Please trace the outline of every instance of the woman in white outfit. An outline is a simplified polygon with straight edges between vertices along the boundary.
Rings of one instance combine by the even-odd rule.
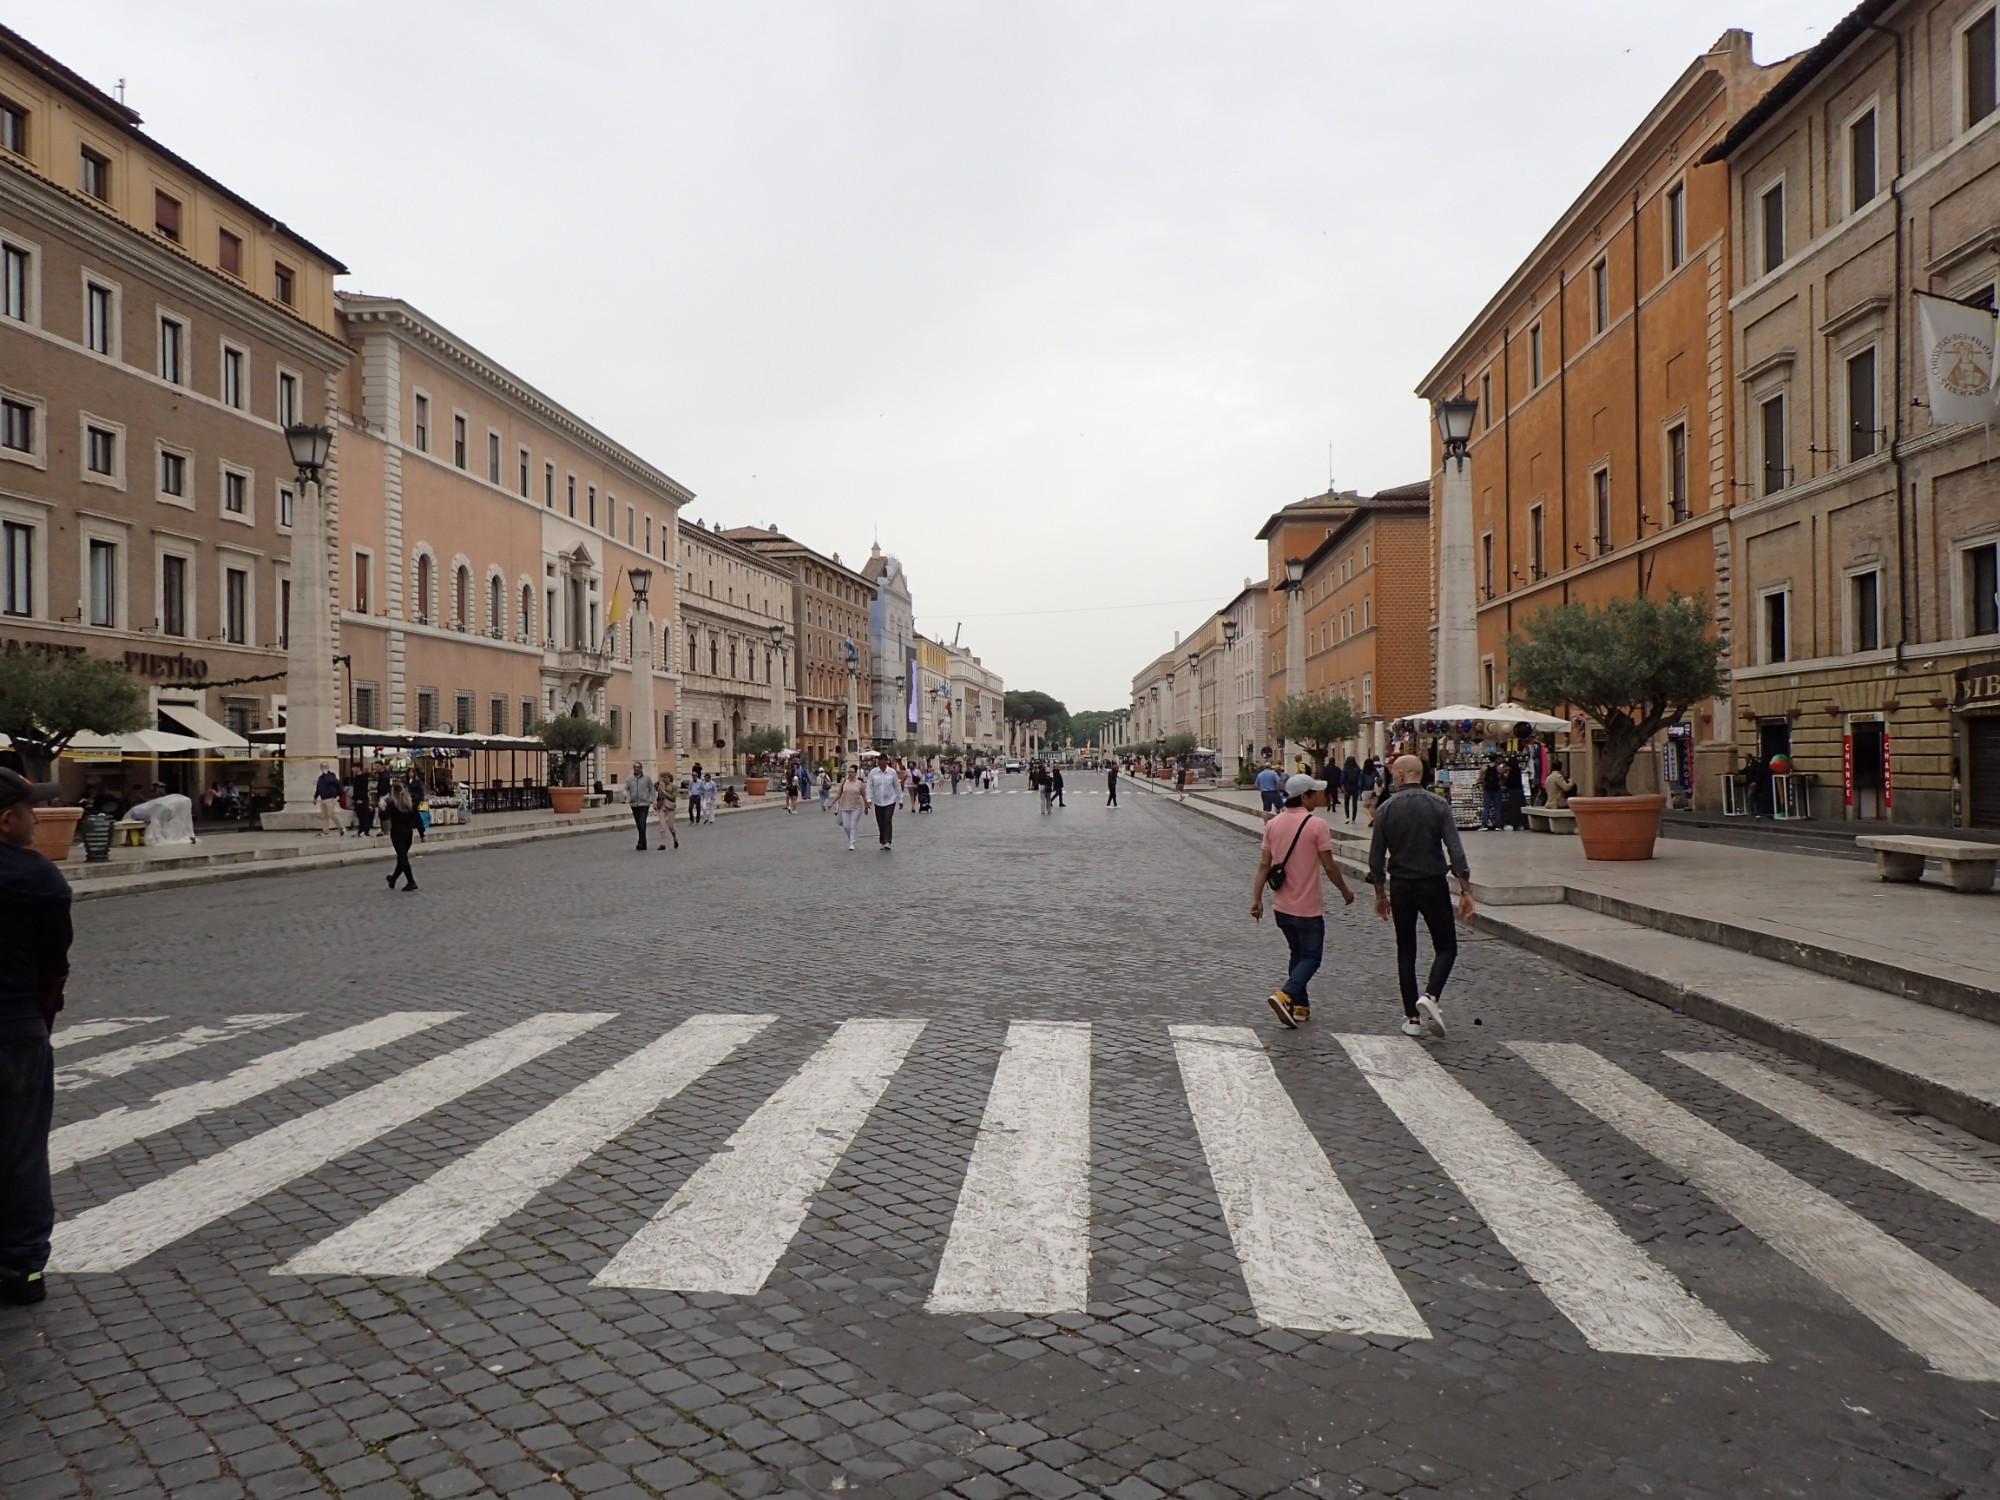
[[[849,766],[832,804],[840,825],[847,835],[850,853],[856,849],[857,832],[868,806],[865,782],[861,776],[858,766]]]

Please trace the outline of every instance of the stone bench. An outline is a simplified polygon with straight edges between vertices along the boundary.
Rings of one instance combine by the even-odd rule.
[[[1530,805],[1524,809],[1530,831],[1575,835],[1575,814],[1569,810]]]
[[[1857,847],[1875,852],[1879,879],[1890,882],[1909,883],[1921,881],[1927,859],[1942,864],[1945,884],[1955,891],[1973,893],[1991,891],[1995,886],[1996,866],[2000,866],[2000,845],[1916,836],[1873,835],[1856,838]]]

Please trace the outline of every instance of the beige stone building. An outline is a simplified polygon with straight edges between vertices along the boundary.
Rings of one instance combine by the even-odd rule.
[[[681,529],[681,699],[685,738],[682,746],[689,760],[743,769],[736,745],[741,735],[761,729],[778,728],[790,738],[796,733],[795,646],[790,575],[770,565],[757,551],[697,522]],[[774,626],[782,636],[774,643]]]
[[[324,422],[350,354],[340,339],[332,286],[341,264],[281,222],[144,133],[139,116],[12,31],[0,28],[0,573],[0,649],[108,657],[145,683],[161,727],[243,747],[241,735],[282,718],[294,559],[295,473],[282,432],[287,422]],[[249,767],[125,760],[69,766],[64,782],[131,790],[153,780],[248,779]]]
[[[961,753],[973,755],[997,755],[1003,752],[1006,741],[1004,710],[1004,683],[999,673],[984,665],[978,657],[962,646],[947,646],[951,709],[950,744]]]
[[[1850,13],[1732,128],[1707,159],[1727,161],[1732,181],[1735,462],[1734,705],[1739,748],[1786,754],[1810,778],[1818,816],[2000,827],[2000,479],[1987,429],[1931,422],[1913,293],[1933,292],[1991,308],[2000,271],[2000,107],[1995,5],[1989,0],[1871,0]]]

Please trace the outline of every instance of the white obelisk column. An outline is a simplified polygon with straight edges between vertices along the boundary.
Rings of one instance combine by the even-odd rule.
[[[654,683],[654,661],[655,649],[648,596],[640,593],[635,599],[633,628],[636,633],[632,664],[630,750],[632,760],[639,762],[647,775],[656,775],[658,764],[658,719],[655,708]]]
[[[284,812],[264,816],[264,827],[305,829],[316,825],[312,796],[322,761],[338,769],[337,729],[339,713],[332,616],[333,590],[329,562],[324,484],[317,478],[299,484],[291,554],[292,600],[287,641],[285,760],[283,770]]]
[[[1479,703],[1478,660],[1471,477],[1466,456],[1447,456],[1443,462],[1439,510],[1438,615],[1436,637],[1436,689],[1439,704],[1475,704]]]

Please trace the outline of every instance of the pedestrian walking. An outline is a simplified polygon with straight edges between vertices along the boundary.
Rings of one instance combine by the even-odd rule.
[[[1256,775],[1256,785],[1260,793],[1261,811],[1267,825],[1272,818],[1283,806],[1280,775],[1272,765],[1265,764]]]
[[[1053,780],[1051,772],[1037,763],[1031,774],[1031,784],[1039,795],[1040,811],[1043,815],[1051,814],[1053,806]]]
[[[397,861],[387,877],[387,886],[393,891],[399,876],[406,880],[405,891],[415,891],[417,887],[409,860],[413,837],[421,832],[421,813],[409,780],[396,780],[379,809]]]
[[[1064,799],[1064,778],[1059,764],[1051,767],[1050,776],[1051,788],[1056,806],[1066,806]]]
[[[1324,805],[1328,782],[1297,773],[1285,782],[1283,807],[1265,828],[1250,911],[1253,919],[1261,922],[1266,890],[1271,890],[1274,921],[1286,940],[1289,959],[1286,980],[1267,1000],[1282,1025],[1292,1029],[1310,1018],[1309,983],[1324,959],[1325,911],[1321,872],[1331,880],[1347,905],[1356,899],[1332,855],[1331,831],[1315,811]]]
[[[1404,1017],[1401,1028],[1405,1035],[1445,1037],[1448,1031],[1441,1008],[1441,993],[1454,965],[1457,952],[1454,909],[1446,878],[1447,872],[1458,882],[1457,916],[1469,920],[1474,913],[1466,855],[1448,801],[1422,789],[1423,762],[1406,754],[1390,764],[1391,791],[1378,802],[1370,845],[1368,882],[1375,886],[1377,916],[1393,922],[1396,935],[1398,973]],[[1420,917],[1429,933],[1435,955],[1422,993],[1416,982],[1417,925]]]
[[[676,826],[677,816],[678,788],[676,779],[670,771],[656,778],[653,799],[654,818],[658,828],[668,834],[675,849],[679,847]],[[667,846],[656,844],[655,849],[664,850]]]
[[[799,798],[799,769],[796,763],[786,765],[782,773],[785,795],[785,809],[788,815],[795,814]]]
[[[321,818],[320,837],[330,833],[344,837],[340,803],[342,789],[340,780],[330,764],[322,762],[313,793],[314,806]]]
[[[959,795],[959,786],[962,770],[960,763],[953,761],[949,768],[950,794],[954,796]]]
[[[55,1088],[51,1035],[56,1015],[63,1009],[72,935],[70,886],[54,864],[32,848],[36,827],[34,805],[55,801],[61,793],[56,783],[32,783],[13,771],[0,769],[0,1306],[25,1306],[43,1301],[47,1293],[43,1278],[55,1218],[48,1148]]]
[[[846,834],[848,851],[853,852],[857,846],[856,840],[861,821],[869,805],[868,787],[857,765],[849,765],[839,786],[833,804],[836,817],[840,827]]]
[[[1118,806],[1117,793],[1117,787],[1119,776],[1119,767],[1114,763],[1107,768],[1107,808],[1114,808]]]
[[[1510,831],[1526,831],[1524,775],[1524,768],[1519,756],[1509,753],[1502,765],[1501,812],[1502,827]]]
[[[642,763],[633,762],[631,774],[624,783],[623,792],[634,822],[637,835],[636,852],[644,852],[647,848],[647,829],[656,790],[653,779],[645,774]]]
[[[1186,787],[1188,772],[1185,760],[1176,762],[1175,775],[1175,786],[1177,801],[1185,804],[1186,796]]]
[[[881,852],[890,852],[892,847],[894,814],[903,797],[903,780],[893,765],[887,762],[879,762],[866,778],[867,799],[873,808],[878,831],[878,846]]]
[[[1341,790],[1345,819],[1350,825],[1355,821],[1362,784],[1362,767],[1354,756],[1348,755],[1345,760],[1341,773]]]
[[[372,779],[367,768],[359,768],[354,773],[349,785],[353,810],[355,814],[358,836],[366,838],[372,836],[374,823],[374,805],[370,791]]]
[[[818,772],[818,787],[820,807],[823,813],[828,810],[835,784],[832,773],[823,765]]]
[[[700,763],[696,763],[691,767],[689,784],[688,819],[691,827],[701,822],[702,808],[703,769]]]

